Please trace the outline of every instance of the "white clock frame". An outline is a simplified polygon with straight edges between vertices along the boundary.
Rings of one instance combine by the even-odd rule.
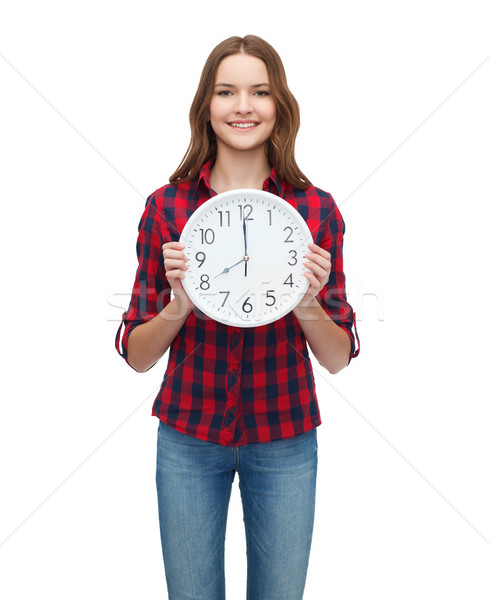
[[[207,200],[190,216],[179,239],[185,246],[183,252],[189,260],[182,283],[186,292],[198,309],[211,318],[227,325],[238,327],[255,327],[268,324],[282,318],[298,305],[310,285],[303,272],[311,271],[304,266],[305,255],[309,250],[308,246],[313,240],[307,223],[296,209],[282,198],[266,191],[253,189],[238,189],[219,194]],[[247,238],[247,253],[245,254],[245,234]]]

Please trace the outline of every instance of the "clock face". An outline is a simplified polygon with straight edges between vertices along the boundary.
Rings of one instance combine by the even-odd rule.
[[[243,327],[253,327],[273,322],[288,313],[300,302],[310,284],[304,275],[305,254],[309,250],[307,244],[313,241],[306,222],[295,208],[278,196],[265,191],[250,189],[239,189],[219,194],[208,200],[195,211],[185,225],[180,240],[185,245],[184,253],[188,258],[188,268],[182,281],[184,289],[197,308],[213,319],[227,325]]]

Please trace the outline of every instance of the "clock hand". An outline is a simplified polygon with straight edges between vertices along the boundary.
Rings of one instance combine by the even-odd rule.
[[[245,252],[245,257],[244,255],[245,263],[245,278],[247,275],[247,268],[248,258],[247,247],[248,227],[247,220],[244,216],[243,221],[244,242]]]
[[[244,249],[244,254],[247,255],[247,232],[248,228],[246,224],[247,220],[244,216],[243,221],[243,225],[244,241],[244,245],[245,251]]]
[[[247,242],[248,226],[246,222],[248,220],[245,218],[243,218],[243,226],[244,242],[245,254],[243,258],[239,261],[230,267],[224,269],[222,272],[215,276],[215,278],[221,275],[229,272],[232,268],[245,261],[245,276],[247,276],[247,263],[249,259],[247,252]]]
[[[215,278],[221,275],[221,274],[228,273],[232,268],[236,266],[242,262],[246,260],[245,257],[230,267],[224,269],[222,272],[215,276]]]

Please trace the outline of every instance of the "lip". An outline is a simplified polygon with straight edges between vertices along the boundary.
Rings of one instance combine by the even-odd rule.
[[[249,131],[255,129],[259,124],[260,126],[260,122],[252,120],[236,120],[226,123],[235,130],[242,131],[242,132]],[[255,126],[245,128],[235,127],[233,127],[233,124],[246,124],[249,123],[253,123],[254,125]]]

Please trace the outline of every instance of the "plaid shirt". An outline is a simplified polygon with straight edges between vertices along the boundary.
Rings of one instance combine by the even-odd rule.
[[[205,440],[227,446],[237,446],[292,437],[318,426],[321,422],[312,368],[304,334],[293,312],[270,324],[251,328],[238,328],[215,322],[196,308],[190,314],[170,346],[167,367],[161,387],[154,401],[152,414],[180,432]],[[156,317],[170,300],[171,288],[166,278],[161,247],[163,243],[178,240],[187,220],[195,210],[216,193],[210,188],[209,177],[214,158],[203,165],[197,178],[187,183],[165,185],[149,196],[138,228],[137,251],[139,263],[128,311],[124,313],[116,337],[116,349],[127,360],[128,337],[135,327]],[[298,210],[309,226],[314,242],[331,253],[331,271],[328,283],[316,298],[332,319],[347,332],[351,341],[350,360],[360,352],[354,312],[346,300],[342,253],[342,244],[345,227],[342,217],[331,195],[313,186],[301,191],[278,179],[274,166],[271,174],[264,182],[263,189],[283,198]],[[122,348],[120,352],[120,336],[123,323]],[[357,351],[354,338],[353,327],[357,338]]]

